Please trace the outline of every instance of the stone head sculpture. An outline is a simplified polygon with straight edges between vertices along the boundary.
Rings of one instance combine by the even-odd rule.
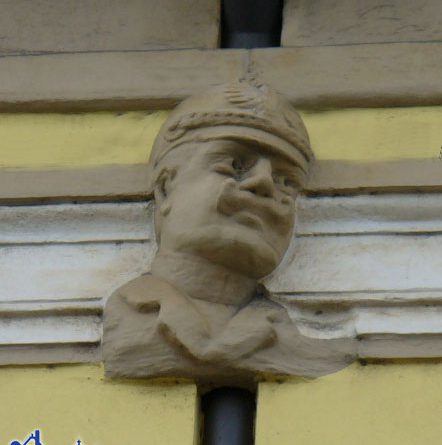
[[[155,224],[161,253],[176,252],[191,254],[250,278],[259,279],[269,274],[279,263],[287,248],[293,228],[294,201],[304,182],[312,156],[306,130],[298,114],[284,99],[265,87],[258,88],[245,84],[238,83],[217,88],[184,101],[169,118],[156,139],[150,163],[152,170],[152,190],[157,206]]]
[[[293,233],[295,200],[306,179],[312,154],[306,129],[299,115],[285,99],[264,86],[255,87],[243,81],[217,87],[184,101],[168,118],[156,139],[150,159],[150,192],[155,201],[155,226],[158,248],[150,273],[137,278],[116,291],[110,298],[105,309],[103,354],[108,375],[133,377],[168,376],[215,380],[252,377],[261,372],[284,374],[315,375],[330,372],[345,365],[351,355],[348,345],[303,337],[289,317],[285,308],[274,302],[259,281],[278,266],[288,247]]]

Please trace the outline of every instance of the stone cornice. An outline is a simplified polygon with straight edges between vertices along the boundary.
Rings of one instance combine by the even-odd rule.
[[[309,108],[434,105],[442,105],[442,83],[440,75],[442,68],[442,43],[390,43],[311,47],[277,48],[250,50],[174,50],[152,51],[121,51],[0,56],[0,111],[62,111],[155,109],[172,107],[188,96],[209,87],[243,77],[253,77],[268,84],[291,100],[298,107]]]

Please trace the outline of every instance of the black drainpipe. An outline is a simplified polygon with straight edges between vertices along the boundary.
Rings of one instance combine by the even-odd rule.
[[[254,393],[244,389],[229,387],[220,387],[209,392],[202,397],[202,402],[201,406],[203,415],[203,438],[202,445],[254,445],[254,427],[256,406]]]
[[[280,46],[282,23],[283,0],[222,0],[221,42],[221,48],[251,48],[276,47]]]
[[[220,387],[209,392],[202,396],[201,405],[203,420],[203,432],[202,445],[254,445],[254,428],[256,407],[255,394],[245,389],[230,387]],[[274,47],[280,46],[282,23],[283,0],[222,0],[221,41],[221,48],[251,48]]]

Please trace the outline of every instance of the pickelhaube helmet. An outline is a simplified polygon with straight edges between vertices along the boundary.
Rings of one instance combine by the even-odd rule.
[[[309,163],[313,158],[307,131],[301,117],[286,99],[265,85],[255,85],[245,81],[237,81],[215,87],[204,92],[185,99],[170,115],[162,127],[154,143],[149,162],[153,174],[155,169],[164,157],[185,143],[194,142],[201,142],[218,139],[240,140],[266,148],[277,153],[298,167],[303,173],[307,175]]]

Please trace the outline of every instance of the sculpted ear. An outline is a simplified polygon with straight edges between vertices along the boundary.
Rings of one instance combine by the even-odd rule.
[[[172,189],[172,184],[176,173],[176,169],[163,168],[157,178],[155,182],[154,191],[154,197],[161,214],[164,216],[170,211],[170,206],[167,199]]]

